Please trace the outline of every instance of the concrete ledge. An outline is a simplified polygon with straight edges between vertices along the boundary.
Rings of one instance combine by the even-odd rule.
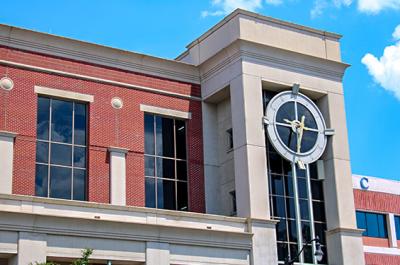
[[[190,218],[198,221],[202,220],[207,222],[207,220],[221,222],[226,222],[229,224],[236,224],[236,226],[243,230],[246,227],[247,219],[245,218],[224,216],[207,214],[190,212],[176,211],[133,206],[120,206],[103,203],[78,201],[48,198],[23,195],[18,195],[0,194],[0,205],[11,205],[44,204],[40,207],[45,207],[54,208],[58,205],[63,209],[69,206],[72,207],[81,207],[81,209],[75,209],[80,212],[85,212],[93,218],[100,212],[95,210],[109,210],[124,213],[129,216],[132,213],[150,214],[154,217],[162,216],[179,219]],[[32,209],[31,205],[28,209]],[[6,203],[7,200],[11,202]]]
[[[0,137],[2,137],[15,138],[18,134],[18,133],[6,131],[0,131]]]
[[[129,152],[129,149],[118,147],[108,147],[108,151],[110,152],[114,152],[121,153],[125,154]]]
[[[44,87],[40,86],[36,86],[35,85],[34,90],[36,94],[52,96],[60,98],[63,98],[75,100],[87,102],[94,102],[94,96],[92,95],[85,94],[69,91]]]
[[[362,237],[362,233],[365,231],[363,229],[347,228],[337,228],[330,230],[326,231],[326,235],[332,235],[337,233],[351,235],[351,236],[355,236]]]
[[[190,119],[193,117],[192,116],[191,112],[186,112],[170,109],[163,108],[154,106],[152,106],[141,104],[140,106],[140,110],[144,112],[147,112],[161,115],[175,117],[185,119]]]

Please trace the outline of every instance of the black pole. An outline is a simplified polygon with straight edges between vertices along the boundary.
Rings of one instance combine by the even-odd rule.
[[[294,258],[290,259],[289,258],[289,254],[285,261],[284,265],[293,265],[296,259],[299,258],[299,257],[304,250],[306,246],[307,246],[313,242],[315,241],[318,245],[319,243],[319,238],[317,235],[317,237],[308,241],[304,244],[302,248],[297,254]],[[290,251],[289,249],[288,251]]]

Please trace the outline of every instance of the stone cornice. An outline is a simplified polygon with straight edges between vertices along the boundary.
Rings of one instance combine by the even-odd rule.
[[[332,70],[327,67],[321,67],[311,63],[309,63],[305,60],[300,63],[293,60],[289,60],[281,58],[278,56],[267,55],[259,52],[253,52],[241,47],[248,42],[240,40],[238,42],[240,47],[236,52],[225,58],[203,73],[201,75],[202,82],[206,81],[210,78],[217,74],[225,68],[239,60],[255,61],[278,68],[282,68],[287,70],[299,72],[309,75],[316,76],[341,82],[345,71],[349,64],[320,58],[280,49],[274,47],[264,46],[264,48],[293,54],[295,56],[303,56],[310,59],[310,61],[318,61],[322,64],[333,66],[341,70]],[[237,44],[235,42],[225,49],[232,47]]]
[[[197,68],[192,65],[181,62],[151,56],[86,42],[34,31],[13,27],[6,25],[0,24],[0,45],[20,49],[26,51],[39,53],[91,63],[104,66],[117,68],[139,73],[162,77],[185,82],[199,84],[200,82]]]
[[[340,34],[333,33],[326,31],[316,29],[293,23],[277,19],[259,14],[241,9],[237,9],[230,14],[199,37],[187,45],[186,47],[188,50],[205,39],[238,15],[246,16],[252,19],[256,19],[274,24],[278,26],[282,26],[300,31],[301,31],[318,35],[322,37],[329,37],[333,39],[338,40],[342,37]],[[179,55],[176,59],[178,60],[185,56],[186,51]]]

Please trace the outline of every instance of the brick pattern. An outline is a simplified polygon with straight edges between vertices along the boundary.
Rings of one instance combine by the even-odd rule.
[[[359,210],[363,210],[392,213],[400,214],[400,196],[392,194],[377,192],[360,190],[354,189],[355,208]]]
[[[15,143],[13,182],[13,193],[17,194],[34,195],[37,95],[33,92],[36,85],[94,95],[94,102],[89,104],[88,145],[88,197],[89,201],[108,203],[110,199],[109,188],[109,165],[107,148],[113,146],[130,149],[127,155],[127,205],[144,206],[144,116],[140,109],[140,104],[144,104],[183,111],[192,112],[192,119],[187,122],[188,137],[189,185],[189,211],[205,212],[204,189],[201,102],[192,100],[179,98],[83,80],[10,67],[0,66],[0,75],[6,74],[13,79],[15,86],[12,91],[0,90],[0,129],[18,133]],[[22,63],[108,79],[190,95],[200,96],[200,86],[136,73],[53,57],[0,47],[0,58]],[[118,110],[112,108],[110,102],[114,96],[123,99],[124,107]]]
[[[363,240],[363,245],[369,246],[384,247],[389,248],[390,246],[389,239],[383,238],[365,237],[364,235]]]
[[[399,265],[400,263],[400,256],[391,255],[375,254],[370,253],[366,253],[365,256],[366,265]]]

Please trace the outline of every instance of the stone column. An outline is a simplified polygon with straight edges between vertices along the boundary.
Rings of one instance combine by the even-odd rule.
[[[219,196],[220,198],[219,185],[220,185],[219,178],[218,144],[217,112],[217,109],[215,105],[211,103],[207,103],[203,102],[202,105],[203,138],[204,147],[204,161],[205,193],[206,209],[206,213],[213,214],[220,214]]]
[[[126,155],[128,151],[127,149],[114,147],[110,147],[108,148],[110,155],[110,203],[114,205],[122,205],[122,206],[126,205]]]
[[[169,265],[170,263],[170,255],[169,244],[167,243],[151,242],[147,242],[146,245],[146,265]]]
[[[47,246],[46,235],[44,234],[25,232],[19,232],[18,247],[18,251],[17,255],[11,258],[9,262],[10,265],[23,265],[39,263],[46,262],[46,250]]]
[[[248,217],[260,219],[270,219],[268,192],[268,186],[266,154],[265,145],[264,126],[262,121],[263,113],[262,90],[261,78],[244,74],[237,77],[230,82],[230,90],[232,114],[232,123],[234,147],[235,179],[235,183],[237,206],[237,215],[241,217]]]
[[[0,178],[0,193],[5,194],[12,194],[12,189],[13,167],[13,163],[14,143],[14,139],[17,134],[15,133],[4,131],[0,131],[0,167],[1,171]]]
[[[364,257],[362,241],[362,231],[357,228],[355,214],[354,198],[352,184],[352,179],[346,122],[344,99],[343,94],[329,93],[320,100],[319,105],[327,123],[327,128],[335,128],[335,135],[329,138],[326,150],[323,157],[325,170],[324,190],[327,227],[327,235],[328,257],[331,264],[364,264]]]
[[[389,213],[387,216],[388,230],[388,234],[390,243],[390,247],[395,248],[399,247],[398,246],[397,241],[396,231],[394,214],[393,213]]]
[[[277,264],[278,256],[277,258],[276,235],[275,229],[277,221],[270,220],[256,219],[249,219],[248,224],[248,229],[250,233],[253,233],[252,243],[251,260],[251,265],[273,264]]]
[[[230,91],[232,114],[232,121],[234,148],[235,180],[237,211],[238,217],[248,217],[248,231],[253,234],[252,242],[251,259],[251,265],[272,264],[276,264],[277,258],[275,227],[276,222],[270,220],[268,183],[264,125],[262,121],[263,115],[262,86],[261,78],[255,76],[243,74],[237,77],[230,82]]]

